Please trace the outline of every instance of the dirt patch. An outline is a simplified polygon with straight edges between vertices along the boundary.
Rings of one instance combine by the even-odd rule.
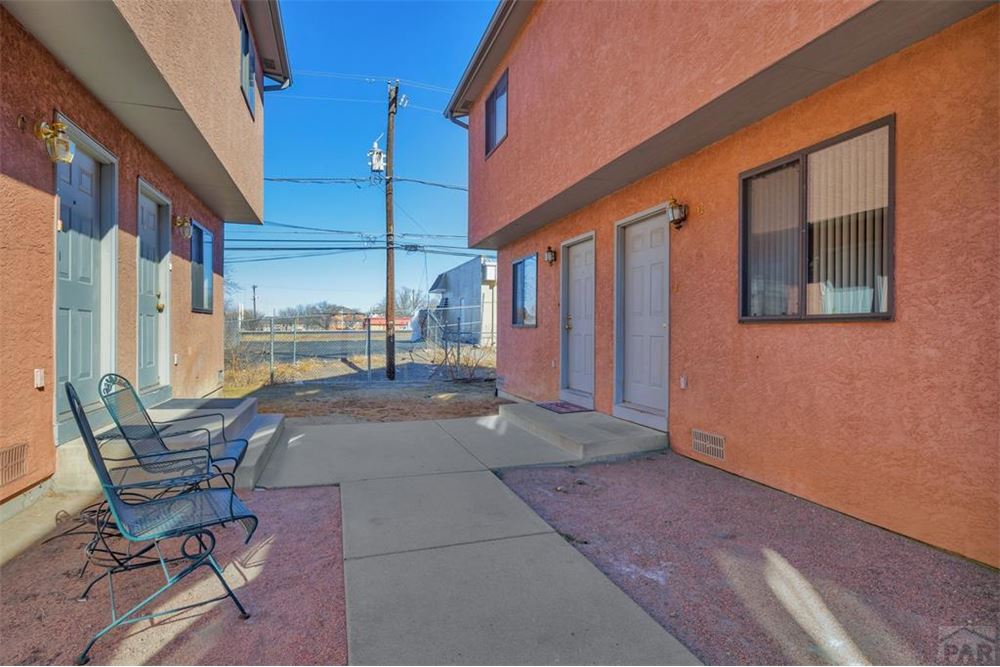
[[[507,471],[501,479],[665,628],[707,664],[940,664],[941,634],[965,626],[996,628],[1000,603],[1000,578],[996,571],[784,493],[668,452],[631,461],[571,468],[526,468]]]
[[[242,621],[232,601],[226,600],[116,629],[97,642],[91,653],[91,664],[192,664],[197,665],[346,664],[347,648],[339,490],[333,487],[249,492],[240,494],[261,521],[249,546],[242,543],[243,532],[234,526],[212,528],[218,539],[216,558],[252,618]],[[110,622],[110,602],[107,581],[98,582],[86,603],[74,600],[97,571],[92,568],[84,580],[77,577],[82,562],[84,538],[70,537],[35,545],[0,568],[0,664],[72,664],[91,636]],[[170,589],[152,608],[167,609],[220,595],[222,587],[205,567]],[[158,566],[115,575],[115,596],[121,613],[163,584],[163,572]],[[174,554],[177,540],[166,540],[163,548]]]
[[[441,380],[416,384],[393,384],[381,382],[355,387],[347,385],[307,384],[268,385],[248,392],[238,388],[227,388],[223,395],[235,397],[250,396],[257,398],[259,412],[283,413],[286,417],[328,418],[338,421],[352,420],[374,422],[425,420],[494,415],[498,412],[499,405],[510,402],[496,397],[493,381],[457,382]]]

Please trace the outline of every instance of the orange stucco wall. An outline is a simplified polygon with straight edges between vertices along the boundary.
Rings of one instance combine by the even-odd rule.
[[[500,313],[510,313],[511,260],[592,230],[596,232],[596,408],[609,413],[612,407],[613,377],[614,222],[664,202],[672,194],[693,207],[687,226],[670,232],[670,442],[678,452],[801,496],[884,527],[994,565],[1000,565],[1000,229],[998,198],[1000,142],[998,8],[994,6],[501,249],[499,262]],[[886,322],[738,324],[738,173],[890,114],[896,117],[895,320]],[[539,264],[539,328],[514,330],[507,315],[500,317],[498,361],[503,390],[531,399],[555,399],[559,380],[559,265]],[[726,461],[707,460],[692,451],[690,431],[697,427],[727,436]],[[520,174],[511,174],[489,187],[517,191]],[[681,373],[689,377],[689,389],[678,388]]]
[[[199,2],[195,12],[191,2],[165,2],[161,0],[114,0],[118,9],[157,68],[222,163],[238,188],[259,217],[263,217],[263,145],[264,107],[261,95],[260,62],[257,63],[258,86],[255,90],[254,115],[249,114],[240,85],[235,85],[240,69],[240,2]],[[198,45],[195,49],[181,46],[179,39],[186,45]]]
[[[170,284],[170,301],[172,352],[179,354],[178,364],[170,368],[171,385],[177,395],[204,395],[219,387],[218,373],[222,368],[222,306],[223,227],[220,219],[195,196],[4,9],[0,11],[0,279],[0,448],[20,442],[29,442],[29,475],[0,489],[0,501],[23,490],[54,473],[55,447],[53,430],[55,377],[54,357],[55,237],[55,170],[42,145],[31,133],[36,120],[51,120],[59,110],[118,158],[118,227],[117,370],[133,378],[136,370],[136,336],[137,196],[138,180],[141,176],[171,200],[173,214],[193,217],[216,233],[214,314],[192,313],[190,305],[190,243],[175,231],[172,238],[173,267]],[[33,389],[34,368],[45,369],[46,387],[42,390]],[[19,115],[27,121],[23,131],[17,125]]]
[[[871,5],[874,0],[834,0],[804,3],[798,0],[714,1],[685,0],[666,2],[540,2],[470,113],[469,146],[470,165],[469,238],[472,245],[627,151]],[[503,148],[485,159],[484,100],[504,70],[508,69],[508,135]]]

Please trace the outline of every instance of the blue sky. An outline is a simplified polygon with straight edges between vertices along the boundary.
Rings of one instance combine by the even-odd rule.
[[[395,176],[467,185],[467,132],[440,115],[450,95],[405,83],[405,79],[451,90],[458,80],[495,7],[496,2],[330,2],[284,0],[281,4],[294,81],[289,90],[265,94],[265,177],[368,177],[367,153],[374,139],[386,130],[386,76],[403,80],[399,93],[407,95],[411,106],[400,110],[396,122]],[[302,241],[323,236],[298,234],[266,223],[260,228],[231,225],[226,228],[226,273],[241,289],[234,298],[250,309],[250,285],[258,284],[258,312],[267,313],[285,306],[324,300],[364,310],[379,301],[384,292],[385,252],[377,250],[280,261],[235,262],[288,253],[236,252],[237,239],[284,239]],[[312,185],[265,182],[265,221],[384,234],[384,191],[379,187],[344,185]],[[395,185],[396,233],[466,234],[467,193],[399,182]],[[425,289],[438,273],[463,262],[468,258],[396,252],[397,285]],[[375,82],[306,74],[310,72],[379,76]],[[465,239],[457,240],[418,241],[465,247]],[[364,101],[337,101],[307,98],[335,98]],[[350,237],[336,236],[328,240],[351,241]]]

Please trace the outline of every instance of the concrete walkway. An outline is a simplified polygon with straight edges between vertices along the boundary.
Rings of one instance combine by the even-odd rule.
[[[698,664],[696,658],[517,497],[489,470],[518,465],[574,461],[573,455],[497,417],[452,420],[316,426],[289,419],[284,436],[261,477],[261,486],[279,487],[341,484],[349,657],[350,664]]]

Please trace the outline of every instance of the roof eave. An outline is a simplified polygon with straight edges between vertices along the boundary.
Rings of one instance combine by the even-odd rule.
[[[445,116],[452,120],[467,116],[473,102],[478,98],[497,65],[506,53],[538,0],[500,0],[498,5],[466,68],[445,110]]]
[[[261,63],[264,75],[277,84],[263,87],[265,91],[282,90],[291,86],[292,78],[279,0],[252,0],[247,3],[248,10],[247,14],[256,39],[259,54],[273,54],[273,57],[262,59]],[[264,60],[270,60],[274,63],[269,67]]]

